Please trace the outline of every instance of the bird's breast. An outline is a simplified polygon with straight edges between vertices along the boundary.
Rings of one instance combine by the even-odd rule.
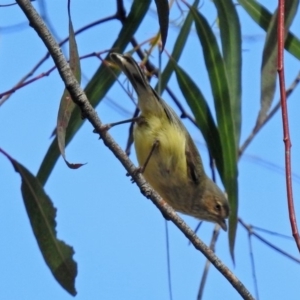
[[[172,205],[174,209],[185,212],[184,205],[188,205],[190,194],[189,181],[187,177],[187,170],[185,150],[186,144],[186,137],[182,131],[168,120],[155,117],[148,118],[142,117],[140,122],[136,122],[134,129],[134,141],[137,158],[140,166],[143,166],[147,160],[154,144],[157,145],[153,151],[145,168],[143,175],[151,185],[168,203]]]

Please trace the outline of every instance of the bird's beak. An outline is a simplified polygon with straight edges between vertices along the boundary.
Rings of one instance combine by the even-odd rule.
[[[218,222],[218,223],[224,231],[227,231],[227,225],[225,219],[223,219]]]

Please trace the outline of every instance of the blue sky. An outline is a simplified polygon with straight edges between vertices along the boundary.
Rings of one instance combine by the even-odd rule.
[[[88,163],[77,171],[68,169],[62,159],[58,161],[45,187],[57,210],[58,237],[75,248],[75,259],[78,264],[78,276],[76,281],[77,299],[168,299],[165,222],[160,213],[150,201],[143,198],[138,189],[125,175],[126,171],[92,131],[92,126],[86,122],[66,149],[68,161]],[[19,176],[5,157],[0,154],[0,231],[1,241],[0,280],[2,284],[0,299],[54,299],[65,300],[73,298],[57,284],[44,262],[32,232],[21,197]],[[291,236],[287,209],[284,172],[284,150],[281,117],[278,113],[263,129],[247,149],[239,164],[239,215],[247,223]],[[0,146],[35,175],[51,142],[50,136],[55,125],[60,98],[64,87],[56,71],[50,75],[18,91],[0,107]],[[27,22],[18,6],[0,9],[0,93],[10,88],[44,56],[46,49],[33,29],[26,26]],[[245,140],[254,126],[260,103],[260,65],[265,33],[238,7],[241,19],[243,39],[243,119],[241,141]],[[298,299],[300,290],[298,282],[299,265],[277,253],[257,240],[252,239],[260,299]],[[174,225],[169,222],[171,273],[174,299],[195,299],[205,263],[203,255],[194,249]],[[254,287],[249,252],[248,233],[239,226],[236,243],[236,266],[231,262],[226,232],[221,232],[216,248],[216,253],[254,294]],[[186,50],[178,63],[189,71],[208,99],[212,99],[206,71],[202,58],[202,51],[195,33],[191,32]],[[80,55],[110,48],[121,26],[116,20],[78,35],[77,39]],[[114,1],[106,2],[105,6],[97,1],[77,1],[72,4],[72,16],[75,29],[115,12]],[[299,101],[300,93],[298,87],[290,98],[289,105],[293,171],[300,174]],[[204,295],[205,299],[241,299],[237,293],[216,269],[210,268]],[[48,16],[59,40],[68,35],[67,1],[54,2],[48,1],[47,6]],[[111,107],[111,102],[106,98],[96,109],[103,122],[111,122],[128,118],[130,114],[120,113]],[[148,16],[136,35],[138,41],[143,41],[157,33],[158,28],[156,16],[153,10]],[[134,108],[133,103],[116,83],[108,96],[131,113]],[[260,233],[266,238],[294,256],[299,257],[294,241]],[[208,155],[201,135],[188,121],[184,121],[198,146],[208,172]],[[83,87],[99,65],[100,61],[94,57],[82,61]],[[299,62],[286,53],[286,85],[290,84],[299,71]],[[112,128],[111,134],[124,149],[127,139],[128,125]],[[205,242],[209,243],[214,224],[203,223],[197,235]],[[171,25],[166,48],[170,53],[179,29]],[[211,20],[215,20],[215,14],[212,3],[207,1],[200,10]],[[300,217],[300,209],[296,202],[300,192],[299,181],[293,184],[296,213]],[[256,156],[279,167],[279,173],[250,157]],[[54,65],[49,58],[35,75],[46,71]],[[181,216],[194,229],[199,221],[190,217]],[[181,97],[176,80],[173,76],[169,86]],[[291,29],[296,33],[300,25],[299,12]],[[276,1],[260,1],[270,9],[274,9]],[[23,23],[19,30],[12,30],[9,26]],[[35,7],[41,10],[40,2],[34,2]],[[178,17],[179,13],[172,12],[172,18]],[[173,103],[164,93],[165,101]],[[128,11],[131,2],[125,1]],[[131,157],[136,164],[134,150]],[[163,64],[168,60],[163,55]],[[158,62],[154,55],[153,62]]]

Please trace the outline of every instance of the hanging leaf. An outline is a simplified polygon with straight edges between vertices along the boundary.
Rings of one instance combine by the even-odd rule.
[[[226,72],[228,80],[231,104],[231,110],[234,117],[236,148],[238,149],[239,145],[241,128],[241,69],[242,65],[241,44],[241,27],[236,9],[236,7],[231,0],[214,0],[214,3],[217,9],[223,54]]]
[[[77,275],[77,264],[73,259],[74,252],[73,248],[57,238],[56,227],[56,210],[50,198],[48,197],[38,179],[32,175],[29,171],[1,149],[0,150],[10,161],[14,167],[16,172],[20,174],[22,182],[21,188],[23,200],[32,229],[43,257],[54,277],[63,288],[72,295],[76,296],[75,283],[75,279]]]
[[[66,158],[65,151],[65,138],[66,132],[69,122],[71,115],[76,106],[72,100],[70,95],[67,89],[65,88],[63,95],[61,99],[58,114],[56,131],[58,144],[60,152],[66,163],[68,167],[72,169],[76,169],[82,166],[84,164],[73,163],[69,163]],[[81,75],[80,60],[74,31],[71,18],[70,7],[70,0],[68,2],[69,33],[69,61],[70,67],[76,79],[80,83],[81,79]]]
[[[158,17],[159,21],[161,38],[162,44],[161,53],[164,49],[167,38],[168,33],[169,17],[169,5],[168,0],[155,0],[156,5],[157,9]]]
[[[234,261],[234,246],[236,234],[238,205],[237,158],[237,153],[234,129],[234,122],[231,109],[231,104],[229,86],[224,62],[219,49],[216,38],[210,26],[204,16],[194,8],[190,8],[193,14],[198,36],[203,49],[203,53],[206,66],[210,80],[215,106],[223,157],[223,174],[221,177],[228,196],[230,206],[229,229],[229,243],[230,251]]]
[[[219,170],[220,176],[223,176],[223,159],[222,155],[220,138],[218,130],[216,126],[209,107],[205,98],[200,90],[194,82],[185,71],[181,68],[173,61],[175,68],[176,75],[177,79],[180,89],[193,113],[195,117],[200,130],[204,138],[212,157],[216,160],[217,169]]]
[[[187,39],[190,33],[191,28],[193,21],[193,17],[191,12],[189,12],[186,17],[185,21],[181,27],[180,31],[174,45],[173,51],[171,55],[171,58],[177,62],[178,61],[180,57],[184,47],[186,44]],[[170,59],[165,68],[161,74],[160,79],[160,92],[162,93],[165,89],[174,69],[173,65],[174,65]],[[192,7],[197,8],[199,3],[199,0],[195,0],[195,1]],[[154,89],[158,90],[158,83]]]

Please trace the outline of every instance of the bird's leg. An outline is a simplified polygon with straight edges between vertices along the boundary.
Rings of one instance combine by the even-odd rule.
[[[150,150],[149,155],[148,155],[146,160],[144,164],[135,169],[134,173],[136,174],[139,173],[143,173],[145,170],[149,162],[152,155],[155,150],[159,145],[159,141],[157,140],[155,140]],[[169,221],[170,219],[165,213],[161,211],[162,214],[166,221]],[[132,183],[134,183],[134,179],[131,179]],[[128,176],[131,175],[127,173],[126,175]]]
[[[147,166],[152,155],[154,151],[159,145],[159,141],[157,140],[155,140],[152,146],[148,156],[144,164],[145,165],[140,166],[139,168],[139,172],[142,173],[144,172]]]
[[[136,122],[138,121],[140,117],[134,117],[136,118],[132,118],[117,122],[111,123],[106,124],[102,125],[100,130],[103,131],[107,131],[113,127],[117,125],[119,125],[132,122]],[[93,132],[95,133],[99,133],[98,130],[94,129]]]
[[[143,173],[145,170],[149,162],[152,155],[155,150],[159,145],[159,141],[157,140],[155,140],[154,143],[153,143],[148,156],[147,157],[147,158],[145,162],[142,166],[137,167],[134,172],[134,174],[141,173]],[[131,175],[127,173],[126,175],[129,176]],[[135,180],[131,179],[132,182],[135,182],[133,181]]]

